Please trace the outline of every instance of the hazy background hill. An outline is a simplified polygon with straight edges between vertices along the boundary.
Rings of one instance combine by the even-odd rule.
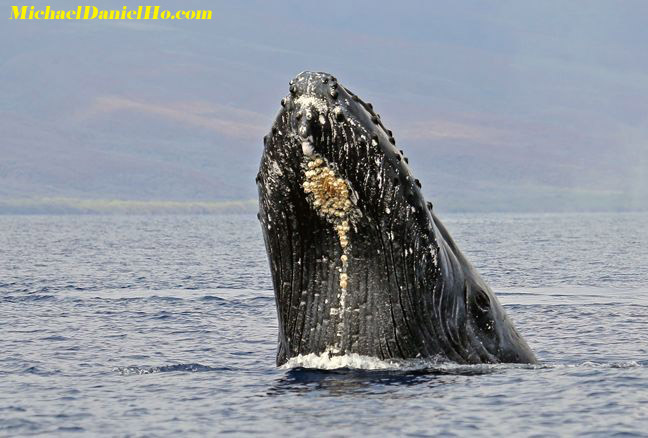
[[[0,211],[127,211],[131,209],[213,211],[224,208],[254,210],[255,178],[264,133],[269,129],[291,77],[303,70],[323,70],[335,74],[342,83],[373,104],[407,155],[430,200],[441,210],[520,211],[648,209],[648,26],[648,3],[641,1],[511,2],[345,2],[185,1],[160,3],[166,9],[212,9],[212,21],[96,21],[62,22],[4,20],[0,33]],[[137,7],[137,3],[101,1],[102,8]],[[55,8],[75,8],[77,3],[59,0]],[[9,17],[11,3],[2,1],[0,11]]]

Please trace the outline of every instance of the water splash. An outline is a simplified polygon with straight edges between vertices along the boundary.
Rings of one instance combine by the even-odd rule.
[[[384,359],[352,353],[341,355],[334,355],[327,352],[320,354],[311,353],[306,355],[299,355],[289,359],[285,364],[281,366],[281,369],[303,368],[327,370],[344,369],[373,370],[407,370],[426,369],[434,366],[438,366],[444,361],[439,358],[413,359],[408,360],[390,359]]]
[[[631,368],[644,367],[643,363],[632,360],[615,362],[596,362],[588,361],[570,364],[552,363],[530,364],[461,364],[449,361],[442,357],[407,359],[382,359],[353,353],[342,355],[332,355],[328,351],[318,355],[313,353],[305,355],[299,355],[291,358],[279,368],[286,370],[297,368],[328,370],[350,369],[357,370],[420,371],[478,374],[510,369],[526,369],[533,370],[571,368]]]

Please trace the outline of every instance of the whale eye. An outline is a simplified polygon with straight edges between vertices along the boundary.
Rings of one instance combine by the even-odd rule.
[[[491,312],[491,303],[490,298],[486,292],[482,290],[478,290],[473,294],[472,301],[472,310],[475,323],[484,333],[492,333],[494,330],[494,321]]]
[[[486,313],[490,310],[490,299],[487,294],[483,291],[479,290],[475,295],[474,301],[476,306],[481,312]]]

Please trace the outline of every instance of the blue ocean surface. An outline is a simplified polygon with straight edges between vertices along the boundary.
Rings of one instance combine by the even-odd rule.
[[[204,216],[0,216],[0,436],[210,436],[226,434],[276,436],[510,436],[648,436],[648,213],[592,214],[450,214],[441,216],[457,243],[495,291],[518,328],[539,357],[541,365],[494,365],[414,364],[410,366],[361,360],[338,369],[311,369],[306,361],[285,369],[275,367],[277,327],[270,274],[259,225],[254,215]],[[321,362],[320,368],[336,368]]]

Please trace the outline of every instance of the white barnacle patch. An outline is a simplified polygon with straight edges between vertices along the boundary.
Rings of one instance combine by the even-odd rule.
[[[314,149],[313,145],[311,141],[304,141],[301,143],[302,147],[302,151],[305,156],[312,156],[314,153]]]
[[[328,110],[328,105],[327,101],[314,95],[310,94],[305,94],[300,96],[296,99],[295,104],[303,108],[313,107],[321,114],[325,114]]]

